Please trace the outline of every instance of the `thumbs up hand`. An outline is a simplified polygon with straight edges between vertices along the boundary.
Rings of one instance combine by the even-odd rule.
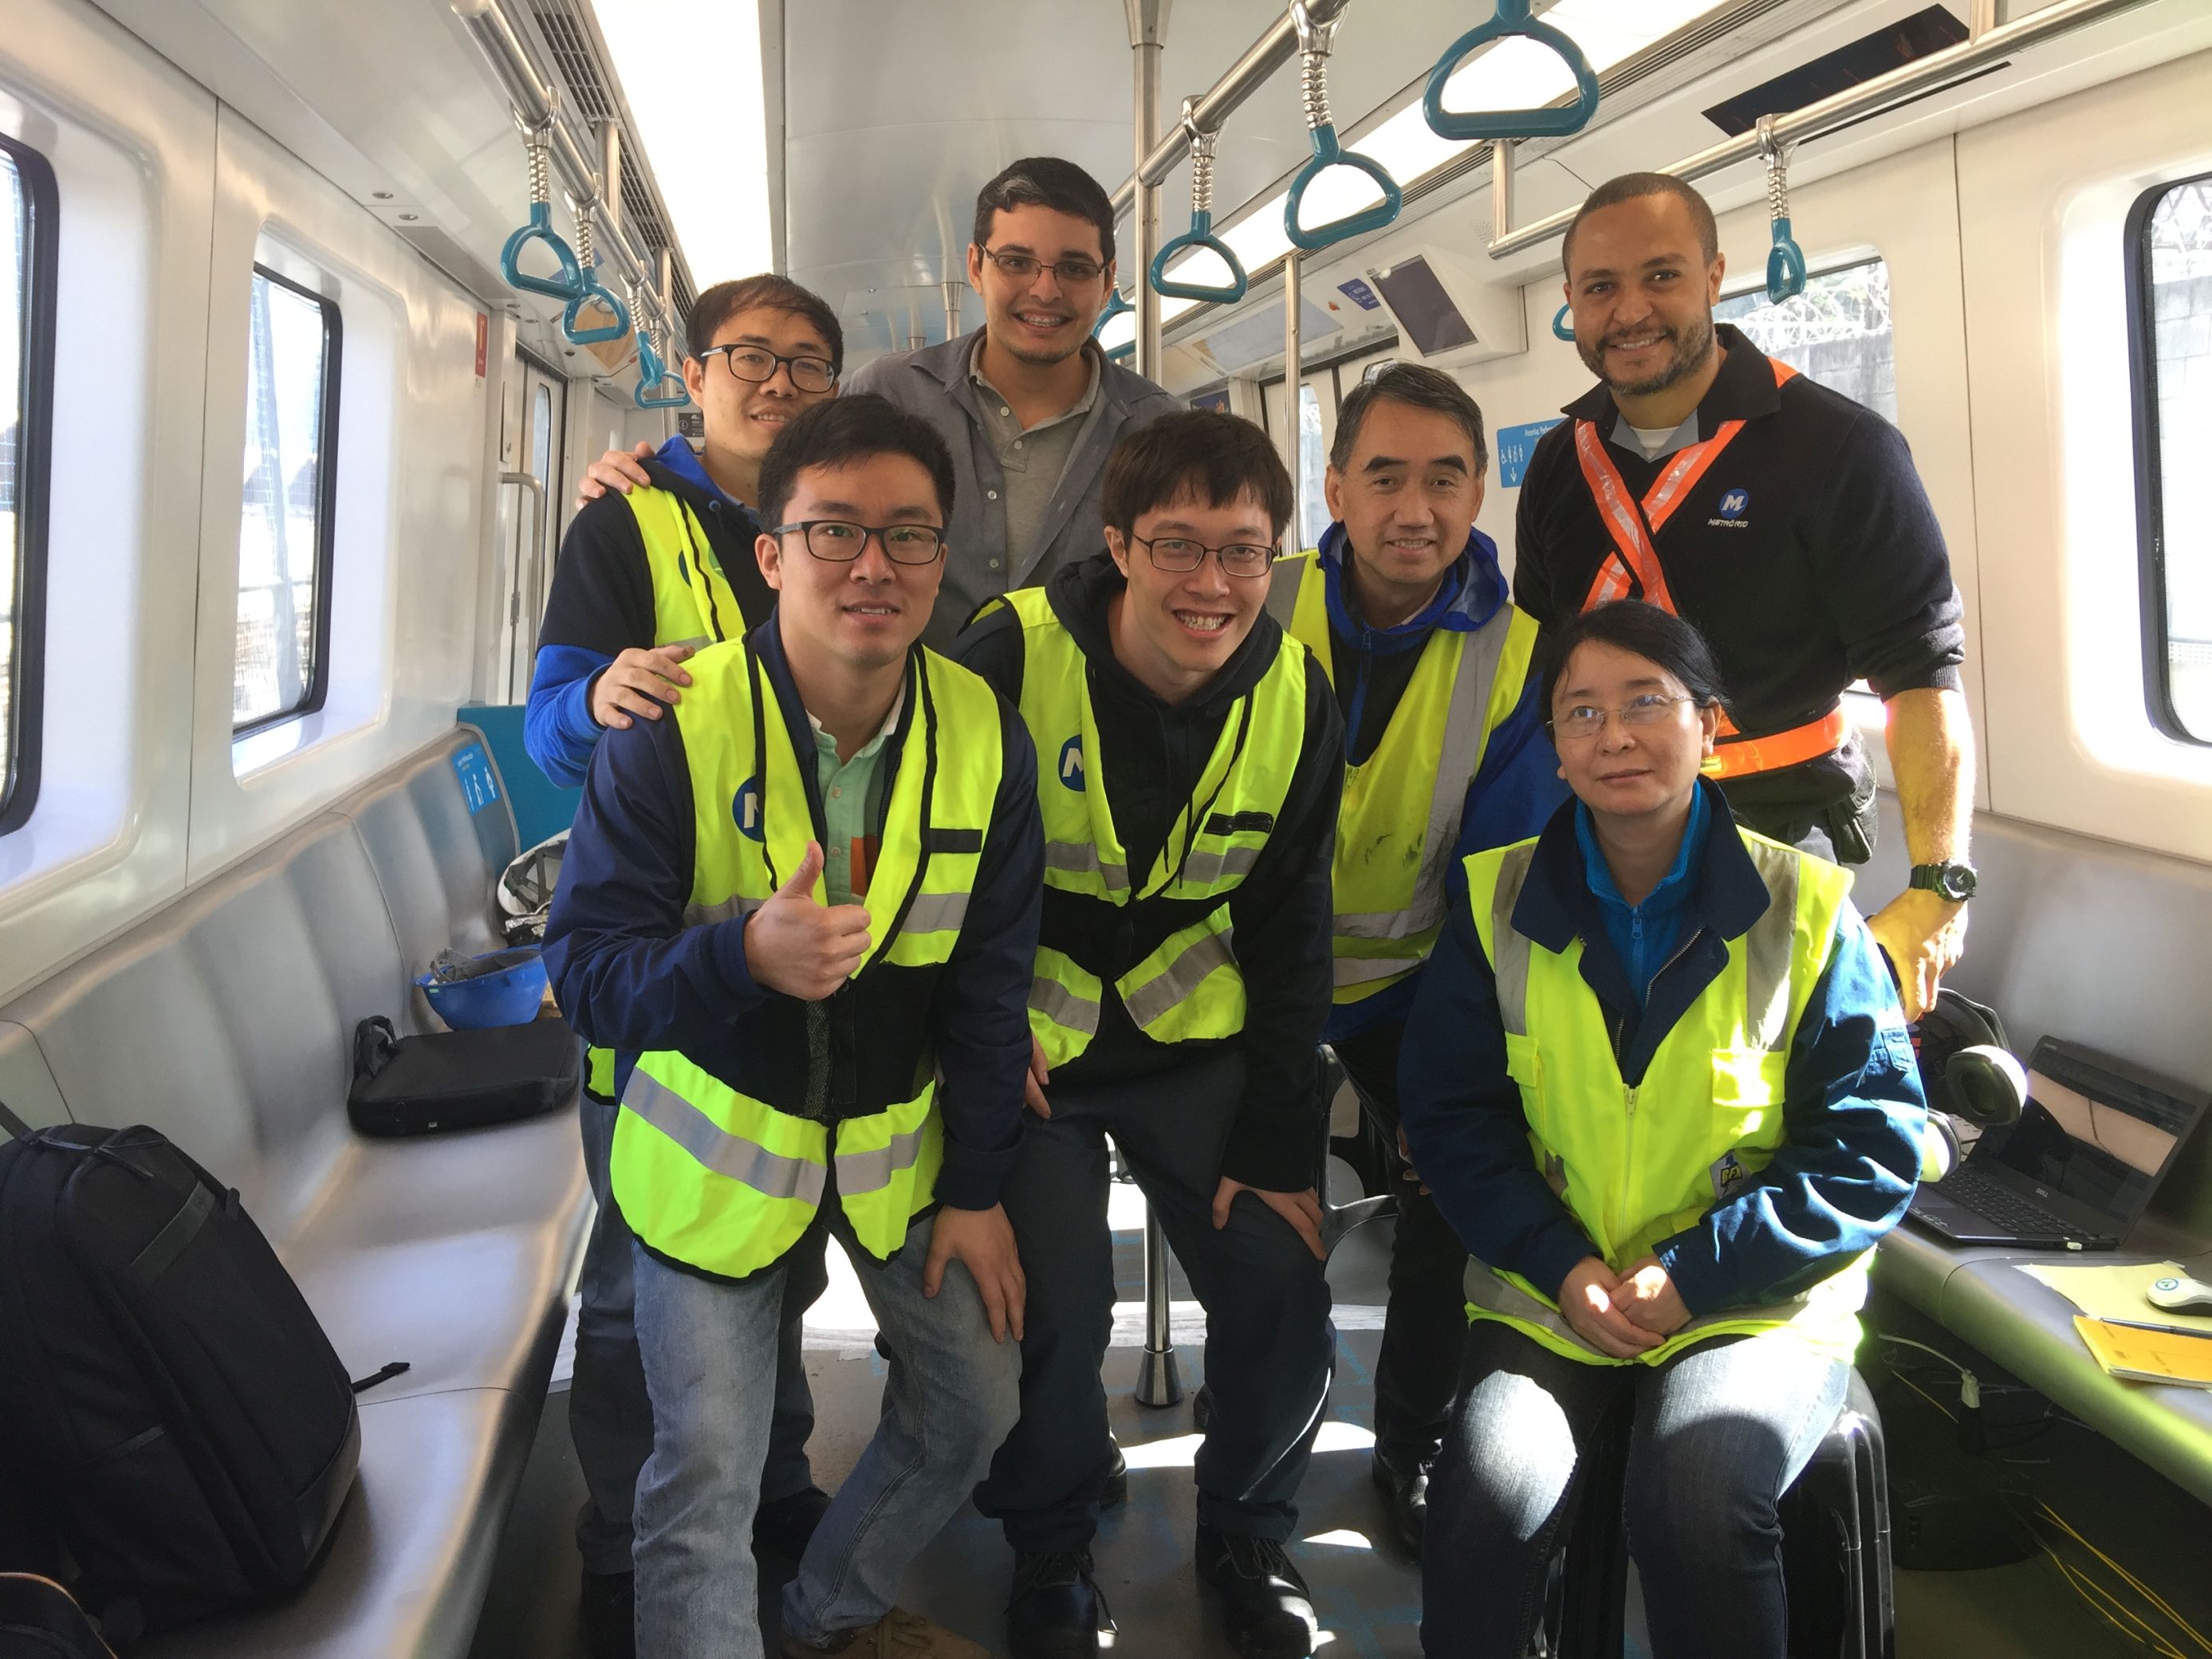
[[[774,895],[745,921],[743,939],[747,967],[756,983],[804,1000],[820,1000],[831,995],[860,963],[871,945],[866,909],[860,905],[824,906],[813,898],[812,888],[824,865],[820,844],[811,840],[799,866]]]

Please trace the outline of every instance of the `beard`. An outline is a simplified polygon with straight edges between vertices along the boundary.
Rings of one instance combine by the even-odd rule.
[[[1038,367],[1050,367],[1064,362],[1080,352],[1086,337],[1078,331],[1071,343],[1064,349],[1039,348],[1027,343],[1016,343],[1010,339],[999,343],[1009,356],[1018,362]]]
[[[1618,379],[1606,372],[1604,341],[1600,341],[1595,349],[1583,347],[1578,339],[1576,347],[1586,367],[1615,393],[1632,397],[1644,396],[1663,391],[1698,371],[1710,357],[1717,344],[1714,327],[1709,314],[1695,322],[1665,331],[1663,336],[1674,347],[1671,360],[1662,368],[1634,380]]]

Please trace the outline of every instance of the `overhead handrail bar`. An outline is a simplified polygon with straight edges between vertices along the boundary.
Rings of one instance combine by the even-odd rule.
[[[1163,296],[1231,304],[1244,298],[1249,284],[1248,275],[1232,248],[1212,234],[1212,173],[1217,133],[1199,129],[1194,123],[1195,99],[1185,98],[1181,119],[1189,142],[1192,163],[1190,229],[1163,245],[1151,263],[1149,278],[1155,291]],[[1168,277],[1168,262],[1176,254],[1190,249],[1211,251],[1226,264],[1231,276],[1226,283],[1206,283]]]
[[[1775,118],[1771,113],[1759,116],[1754,129],[1765,167],[1771,226],[1771,246],[1766,265],[1766,292],[1771,303],[1779,306],[1803,293],[1808,277],[1803,253],[1793,236],[1786,173],[1786,146],[1774,137]]]
[[[2052,3],[1816,102],[1773,118],[1774,139],[1794,145],[1823,137],[1854,123],[1883,112],[2074,30],[2149,3],[2151,0],[2053,0]],[[1689,183],[1759,155],[1759,139],[1753,128],[1659,170]],[[1492,259],[1507,259],[1562,234],[1574,221],[1575,209],[1554,213],[1492,241],[1488,252]]]
[[[1294,177],[1285,203],[1285,234],[1294,247],[1307,252],[1319,251],[1354,236],[1381,229],[1394,222],[1402,206],[1402,192],[1388,171],[1369,156],[1341,148],[1328,104],[1325,67],[1342,14],[1318,21],[1305,0],[1291,0],[1289,12],[1296,33],[1302,67],[1302,96],[1313,155]],[[1323,173],[1340,166],[1361,173],[1379,185],[1383,198],[1377,204],[1310,229],[1301,227],[1300,214],[1306,190]]]
[[[599,263],[594,246],[592,220],[597,198],[578,207],[572,203],[577,222],[576,256],[584,276],[583,289],[568,302],[562,319],[562,331],[567,339],[573,344],[589,344],[623,338],[631,332],[629,312],[622,301],[599,280]],[[608,323],[596,327],[579,328],[583,307],[595,301],[612,313]]]
[[[586,292],[586,281],[574,252],[551,226],[548,122],[538,122],[524,128],[524,141],[528,163],[529,210],[526,222],[509,235],[502,248],[500,262],[502,278],[513,288],[569,302],[580,299]],[[523,251],[534,242],[552,252],[559,269],[556,277],[544,277],[522,270],[520,261]]]
[[[1532,0],[1497,0],[1493,17],[1463,33],[1446,48],[1430,74],[1421,102],[1427,125],[1437,136],[1451,140],[1498,141],[1510,138],[1564,137],[1581,131],[1595,115],[1601,100],[1598,76],[1577,43],[1564,31],[1532,15]],[[1525,38],[1549,48],[1569,68],[1577,86],[1572,103],[1487,112],[1449,112],[1443,106],[1447,83],[1463,61],[1475,51],[1501,39]]]
[[[1297,25],[1285,10],[1206,92],[1195,99],[1192,119],[1200,130],[1218,132],[1229,117],[1297,52]],[[1161,184],[1188,155],[1189,133],[1179,125],[1163,134],[1160,141],[1146,154],[1139,167],[1113,192],[1112,204],[1117,218],[1132,210],[1139,180],[1147,186]],[[1350,0],[1311,0],[1307,9],[1311,20],[1318,24],[1330,21],[1343,13]]]

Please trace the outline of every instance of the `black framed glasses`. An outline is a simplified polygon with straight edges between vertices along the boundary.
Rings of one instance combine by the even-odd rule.
[[[1129,539],[1144,546],[1152,564],[1166,573],[1184,574],[1197,570],[1209,553],[1216,555],[1224,573],[1235,577],[1253,578],[1267,576],[1277,551],[1273,546],[1243,543],[1212,548],[1184,538],[1146,538],[1131,535]]]
[[[1030,254],[1014,252],[1002,253],[979,245],[979,251],[1007,276],[1018,282],[1027,283],[1042,269],[1051,272],[1058,283],[1069,287],[1083,287],[1101,280],[1106,267],[1091,260],[1081,258],[1065,259],[1054,263],[1044,262]]]
[[[720,355],[725,358],[731,374],[740,380],[760,385],[773,379],[780,365],[787,368],[793,388],[803,392],[823,392],[834,389],[838,378],[836,368],[829,360],[811,356],[785,356],[756,346],[737,344],[711,346],[698,355],[702,360]]]
[[[780,537],[790,533],[802,533],[807,551],[817,559],[834,562],[850,562],[860,557],[870,537],[876,538],[888,559],[897,564],[920,566],[933,563],[944,547],[944,532],[938,526],[917,524],[867,526],[845,521],[818,520],[789,523],[777,526],[771,533]]]
[[[1574,741],[1596,738],[1605,728],[1611,716],[1617,713],[1625,727],[1652,727],[1671,720],[1674,708],[1680,703],[1698,702],[1692,696],[1667,696],[1657,694],[1644,694],[1632,698],[1617,711],[1582,704],[1571,708],[1553,724],[1556,736]]]

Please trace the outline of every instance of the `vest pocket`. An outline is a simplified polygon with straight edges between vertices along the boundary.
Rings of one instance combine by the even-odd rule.
[[[1541,1050],[1534,1037],[1509,1032],[1504,1035],[1508,1074],[1520,1088],[1526,1117],[1532,1130],[1548,1141],[1543,1104]]]
[[[1716,1116],[1726,1121],[1716,1124],[1716,1140],[1724,1139],[1730,1145],[1747,1143],[1764,1146],[1779,1144],[1787,1056],[1785,1052],[1752,1048],[1729,1048],[1711,1051],[1711,1098]]]

